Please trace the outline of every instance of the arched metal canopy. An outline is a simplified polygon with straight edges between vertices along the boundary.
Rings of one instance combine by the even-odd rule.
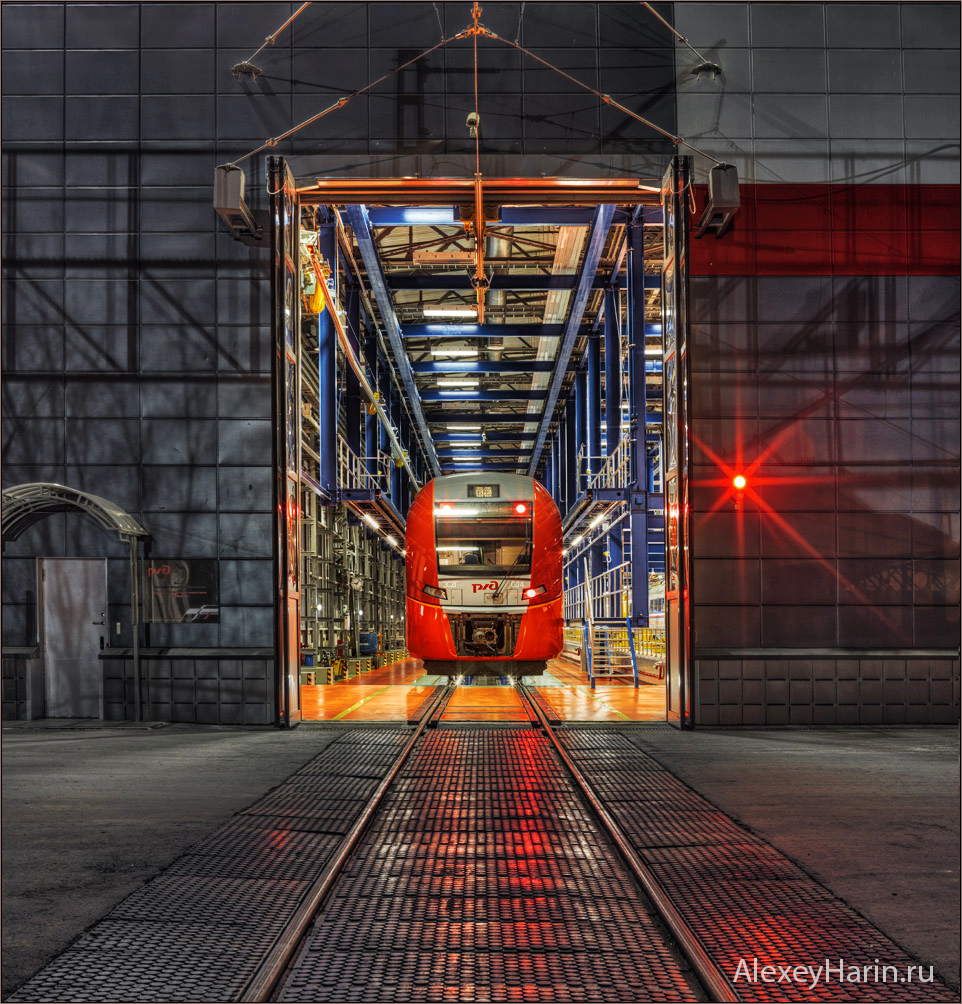
[[[127,512],[109,500],[93,494],[54,483],[27,483],[2,490],[2,541],[15,540],[30,526],[52,513],[78,509],[92,516],[105,529],[116,532],[123,541],[151,535]]]

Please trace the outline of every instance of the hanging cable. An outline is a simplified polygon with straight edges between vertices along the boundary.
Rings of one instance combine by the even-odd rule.
[[[429,55],[431,53],[457,39],[464,37],[464,33],[445,39],[370,83],[348,95],[341,98],[332,105],[302,122],[276,137],[269,138],[260,146],[250,151],[231,163],[233,165],[239,164],[265,150],[273,147],[300,130],[344,106],[354,98],[362,94]]]
[[[633,111],[602,92],[581,81],[555,66],[519,44],[506,39],[487,29],[481,29],[486,36],[501,42],[514,48],[598,97],[607,104],[619,110],[669,139],[677,146],[684,146],[716,164],[723,164],[718,159],[698,148],[683,138],[673,134]]]
[[[474,131],[476,160],[475,183],[475,217],[474,221],[475,251],[475,274],[472,283],[476,291],[477,303],[477,324],[483,324],[485,317],[485,299],[488,282],[484,272],[484,223],[482,177],[480,166],[480,143],[481,125],[479,111],[478,80],[478,56],[477,49],[478,37],[485,29],[480,24],[481,6],[474,0],[472,14],[474,22],[472,30],[473,40],[473,70],[475,127]]]
[[[436,14],[439,26],[441,38],[443,41],[444,37],[444,29],[442,20],[439,9],[436,2],[432,2],[432,5]]]
[[[682,35],[666,20],[656,11],[652,5],[644,0],[639,0],[642,6],[649,10],[674,36],[684,44],[702,61],[702,65],[694,69],[693,72],[703,69],[707,70],[711,69],[715,72],[721,72],[721,68],[713,61],[709,60],[693,47],[687,38]]]
[[[515,40],[515,44],[520,43],[522,26],[525,8],[525,4],[523,1],[520,6],[520,10],[518,26]]]
[[[307,1],[296,11],[273,33],[267,36],[261,46],[245,60],[237,64],[232,68],[232,72],[238,77],[248,74],[255,77],[261,75],[260,69],[253,65],[254,58],[258,55],[268,46],[273,46],[277,37],[310,5],[310,0]]]

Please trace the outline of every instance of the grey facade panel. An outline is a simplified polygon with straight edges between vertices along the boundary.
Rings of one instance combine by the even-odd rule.
[[[876,49],[835,48],[828,52],[829,90],[842,94],[901,94],[903,90],[901,52],[897,49],[886,50]]]
[[[200,420],[150,419],[143,422],[143,463],[150,465],[157,464],[187,466],[217,464],[217,422],[212,420]]]
[[[901,44],[900,10],[897,4],[866,5],[862,4],[830,3],[825,6],[827,25],[827,44],[831,47],[896,48]]]
[[[826,44],[825,25],[825,10],[822,4],[810,3],[766,3],[749,5],[752,45],[758,47],[822,47]]]

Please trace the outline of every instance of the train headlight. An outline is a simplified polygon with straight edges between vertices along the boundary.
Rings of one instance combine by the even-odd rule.
[[[546,585],[540,585],[540,586],[527,588],[524,594],[527,598],[531,599],[546,592]]]
[[[519,502],[514,507],[515,512],[519,514],[523,514],[527,512],[528,508],[526,504]]]
[[[445,589],[424,584],[422,588],[424,593],[430,596],[440,599],[447,599],[447,593]]]

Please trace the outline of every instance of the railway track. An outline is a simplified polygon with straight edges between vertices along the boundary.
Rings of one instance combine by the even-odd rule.
[[[537,691],[518,685],[509,722],[465,722],[465,703],[451,702],[452,688],[440,688],[417,709],[408,725],[334,729],[335,737],[287,780],[232,818],[129,897],[18,990],[9,1001],[705,1001],[811,1001],[806,984],[732,983],[740,960],[821,962],[825,958],[920,969],[916,960],[766,842],[742,828],[664,769],[619,729],[563,726]],[[953,1001],[958,993],[930,976],[886,996],[869,983],[837,981],[819,986],[819,1000]]]
[[[740,1000],[643,865],[557,737],[557,721],[532,691],[519,684],[515,688],[528,719],[519,726],[481,728],[443,723],[451,691],[440,693],[346,840],[239,999],[244,1001],[373,1000],[638,1000]]]

